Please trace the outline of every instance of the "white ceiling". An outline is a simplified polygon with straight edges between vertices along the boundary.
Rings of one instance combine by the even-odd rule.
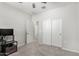
[[[64,6],[66,6],[73,3],[69,2],[47,2],[47,4],[46,4],[39,2],[24,2],[20,3],[16,2],[6,2],[6,4],[10,5],[24,11],[27,13],[32,14],[30,15],[35,14],[37,14],[48,10],[58,8]],[[37,8],[33,8],[32,6],[32,3],[35,3],[36,7]],[[45,6],[47,7],[44,9],[40,8],[42,7]]]

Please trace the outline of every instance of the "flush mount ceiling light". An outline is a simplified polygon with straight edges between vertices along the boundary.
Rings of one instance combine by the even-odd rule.
[[[36,8],[36,3],[33,2],[32,4],[32,8]],[[47,2],[41,2],[39,3],[46,4],[47,4]],[[40,7],[43,9],[44,9],[47,7],[45,6]],[[21,4],[24,2],[17,2]]]
[[[46,2],[40,2],[46,4],[48,3]]]
[[[35,8],[36,7],[35,3],[32,3],[32,7]]]
[[[44,6],[40,8],[44,9],[47,8],[45,7],[47,6]]]
[[[36,4],[34,3],[32,3],[32,7],[35,8],[36,8]],[[46,2],[42,2],[40,3],[47,4],[47,2]],[[47,7],[45,6],[41,7],[44,9]]]
[[[22,2],[17,2],[20,3],[24,3]]]

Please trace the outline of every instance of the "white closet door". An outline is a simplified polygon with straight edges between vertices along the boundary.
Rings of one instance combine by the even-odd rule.
[[[42,25],[42,35],[41,33],[42,37],[42,40],[43,44],[52,45],[60,47],[62,47],[62,20],[60,19],[46,19],[48,20],[43,20]]]
[[[43,27],[42,25],[42,30],[43,34],[42,32],[43,37],[42,35],[43,43],[44,44],[51,45],[51,20],[49,19],[45,20],[44,19],[42,23]]]
[[[52,24],[51,28],[52,26],[52,45],[60,47],[62,47],[62,20],[60,19],[52,19],[51,22],[52,20],[51,24]]]

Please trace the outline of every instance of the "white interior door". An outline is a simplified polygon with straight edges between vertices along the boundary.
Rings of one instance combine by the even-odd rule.
[[[51,45],[51,20],[49,19],[45,20],[43,20],[42,24],[43,22],[42,30],[43,34],[42,32],[43,37],[42,35],[43,43],[44,44]]]
[[[60,19],[52,19],[51,22],[52,27],[51,25],[52,28],[52,45],[60,47],[62,47],[62,20]]]
[[[34,32],[33,28],[34,30],[33,26],[34,26],[31,20],[27,20],[25,24],[26,25],[25,30],[26,28],[26,40],[25,40],[27,44],[33,42],[34,38],[33,34]]]
[[[48,20],[43,20],[42,25],[42,32],[43,38],[42,36],[43,41],[43,45],[44,44],[52,45],[60,47],[62,46],[62,20],[60,19],[46,19]]]

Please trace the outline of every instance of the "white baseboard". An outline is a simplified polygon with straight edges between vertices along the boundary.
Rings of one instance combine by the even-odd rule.
[[[66,50],[72,52],[79,53],[79,51],[77,50],[73,50],[65,48],[61,48],[64,50]]]

